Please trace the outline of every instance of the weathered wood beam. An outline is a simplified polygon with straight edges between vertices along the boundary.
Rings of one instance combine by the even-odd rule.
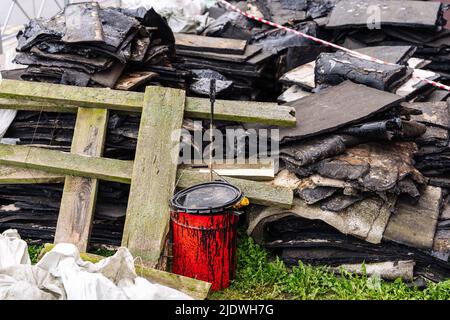
[[[223,120],[243,122],[256,123],[268,125],[289,126],[296,126],[295,111],[294,107],[280,106],[274,103],[247,101],[223,100],[216,100],[214,108],[214,118],[218,120]],[[208,99],[201,98],[187,97],[185,109],[186,111],[186,116],[193,118],[208,119],[210,114],[210,103]]]
[[[62,103],[44,102],[34,101],[26,99],[6,98],[0,98],[0,109],[14,109],[26,111],[36,111],[41,112],[39,111],[52,112],[71,113],[75,113],[79,110],[77,106],[72,106],[66,105]]]
[[[83,88],[72,86],[11,80],[3,80],[0,84],[0,107],[27,110],[70,112],[77,112],[74,107],[97,108],[104,108],[137,113],[142,112],[142,105],[144,98],[144,94],[135,92],[128,92],[108,89],[90,88]],[[215,106],[215,119],[221,120],[258,123],[267,125],[296,126],[296,119],[294,115],[295,108],[286,106],[279,106],[274,103],[245,101],[217,100]],[[204,98],[186,97],[185,108],[185,116],[191,118],[210,119],[210,100]]]
[[[2,165],[0,168],[0,184],[35,184],[56,183],[60,183],[64,182],[65,178],[63,175],[37,170],[20,168],[12,166],[6,166]]]
[[[122,241],[122,245],[128,248],[134,256],[139,256],[147,266],[154,268],[158,266],[169,228],[170,217],[169,212],[169,203],[175,189],[178,157],[178,152],[175,159],[172,158],[172,150],[179,150],[179,145],[185,102],[185,92],[181,90],[159,87],[147,87],[145,94],[131,182],[127,211]]]
[[[136,274],[143,277],[152,282],[167,286],[180,291],[194,298],[194,299],[203,300],[207,298],[211,287],[211,283],[206,282],[199,280],[151,268],[146,267],[135,263]],[[104,259],[106,257],[88,253],[80,253],[81,259],[88,262],[96,263]],[[39,255],[39,260],[47,253],[53,249],[55,245],[53,244],[45,244]]]
[[[15,166],[37,170],[41,170],[63,175],[72,175],[130,184],[133,166],[133,162],[129,161],[83,156],[63,152],[32,147],[9,145],[0,144],[0,165]],[[272,205],[287,208],[293,207],[293,192],[290,188],[273,186],[267,183],[234,178],[226,178],[226,180],[240,188],[250,200],[253,204]],[[188,170],[178,170],[177,175],[177,188],[186,188],[195,184],[209,181],[209,174],[204,174]]]
[[[132,165],[133,161],[128,161],[80,155],[64,152],[34,147],[30,147],[17,145],[10,145],[0,144],[0,164],[17,166],[17,167],[41,170],[64,175],[69,175],[94,178],[104,180],[129,184],[131,180]]]
[[[55,235],[55,243],[73,243],[82,252],[86,252],[91,231],[95,209],[99,180],[85,177],[67,176],[65,180]],[[95,109],[79,108],[72,141],[71,152],[76,154],[99,157],[103,155],[104,144],[106,136],[108,120],[108,109]]]

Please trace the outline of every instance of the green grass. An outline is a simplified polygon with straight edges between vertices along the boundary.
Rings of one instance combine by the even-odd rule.
[[[93,254],[100,255],[98,256],[108,257],[113,256],[116,252],[115,250],[111,250],[102,248],[98,248],[91,252]]]
[[[211,299],[331,299],[335,300],[350,299],[386,299],[390,300],[421,299],[446,300],[450,299],[450,280],[436,284],[430,282],[426,290],[421,290],[415,287],[410,287],[400,279],[393,282],[386,282],[377,277],[359,276],[348,273],[342,270],[340,275],[336,275],[323,267],[311,267],[300,262],[298,266],[288,269],[281,260],[277,259],[270,261],[268,252],[259,246],[250,238],[241,234],[238,246],[238,266],[235,280],[229,288],[221,292],[212,294]]]
[[[38,257],[42,249],[43,249],[43,245],[39,245],[33,244],[28,243],[28,250],[29,254],[32,264],[36,264],[38,261]]]

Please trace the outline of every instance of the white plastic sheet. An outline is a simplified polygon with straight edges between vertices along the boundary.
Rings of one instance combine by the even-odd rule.
[[[44,300],[55,299],[84,300],[130,300],[193,299],[187,295],[171,288],[151,282],[137,275],[135,269],[132,254],[125,248],[119,248],[115,255],[104,259],[97,263],[86,262],[81,259],[78,249],[72,244],[58,244],[39,261],[36,265],[32,266],[28,254],[26,241],[21,240],[16,230],[9,230],[0,235],[0,299],[40,299]]]
[[[5,52],[0,58],[0,59],[5,61],[0,63],[1,70],[10,70],[19,68],[22,66],[12,63],[12,62],[16,53],[15,51],[16,43],[18,41],[14,41],[8,45],[9,46],[4,48]],[[0,139],[2,138],[15,118],[18,110],[10,109],[0,109]],[[3,78],[0,73],[0,84]]]
[[[140,7],[143,7],[147,9],[153,8],[161,15],[167,19],[167,21],[173,32],[186,33],[200,33],[206,27],[210,20],[206,11],[206,9],[216,4],[215,1],[209,0],[168,0],[164,1],[156,0],[122,0],[122,6],[131,9],[136,9]]]
[[[0,234],[0,269],[6,268],[22,264],[31,265],[31,261],[29,257],[27,243],[23,240],[21,240],[20,236],[16,230],[9,229]]]
[[[0,234],[0,300],[16,299],[29,300],[45,300],[62,299],[65,294],[62,285],[46,271],[31,265],[31,261],[28,252],[27,243],[21,239],[16,230],[8,230]]]

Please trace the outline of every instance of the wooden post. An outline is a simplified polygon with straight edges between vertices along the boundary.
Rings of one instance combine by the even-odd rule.
[[[66,176],[60,208],[54,242],[57,243],[66,242],[75,244],[82,253],[87,250],[95,209],[96,199],[98,187],[98,179],[85,177]],[[71,148],[71,152],[75,154],[93,156],[99,157],[102,156],[108,121],[108,109],[94,109],[79,108]]]
[[[159,262],[169,228],[169,201],[175,189],[177,169],[177,159],[172,158],[173,151],[178,150],[184,111],[185,97],[185,92],[181,90],[158,87],[147,87],[145,94],[139,133],[133,170],[126,218],[122,241],[122,245],[128,248],[135,257],[141,257],[144,263],[150,267],[157,267]]]

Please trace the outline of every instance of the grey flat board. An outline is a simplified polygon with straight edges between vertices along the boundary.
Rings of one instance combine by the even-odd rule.
[[[295,101],[289,104],[295,108],[296,112],[297,124],[295,128],[283,129],[280,130],[280,138],[282,142],[289,140],[295,140],[335,130],[350,124],[356,123],[393,106],[402,101],[400,96],[368,87],[360,84],[356,84],[350,81],[346,81],[336,86],[327,88],[320,92]]]
[[[427,131],[415,141],[420,145],[436,145],[443,146],[447,145],[449,138],[449,133],[446,128],[450,127],[450,116],[446,102],[436,102],[432,103],[429,102],[417,103],[410,104],[412,108],[422,111],[422,115],[415,115],[411,116],[413,120],[427,124]]]
[[[438,127],[445,128],[450,127],[450,115],[448,109],[447,102],[420,102],[418,103],[411,103],[409,106],[415,109],[421,110],[423,114],[419,115],[413,115],[412,119],[416,121],[428,124],[433,124]]]
[[[450,93],[450,91],[437,89],[438,90],[433,91],[427,98],[426,100],[429,102],[433,102],[444,101],[449,97]]]
[[[248,45],[245,50],[244,54],[241,55],[237,54],[226,54],[211,52],[203,52],[192,50],[187,50],[177,49],[177,55],[185,56],[196,57],[207,59],[222,61],[227,61],[241,63],[246,61],[257,54],[262,50],[262,47],[255,45]]]
[[[416,48],[412,46],[375,46],[371,47],[367,47],[354,50],[366,55],[379,59],[386,62],[393,63],[398,63],[402,64],[406,63],[408,59],[412,56]]]
[[[441,3],[437,2],[419,1],[402,1],[380,0],[373,0],[369,1],[363,0],[342,0],[334,7],[330,15],[326,28],[363,27],[367,27],[368,22],[371,23],[376,15],[376,8],[380,9],[379,15],[381,26],[427,27],[435,27],[438,19]]]
[[[312,90],[315,86],[315,60],[305,64],[297,67],[289,71],[282,76],[279,80],[280,82],[291,85],[297,85],[308,90]]]
[[[285,24],[291,21],[298,21],[305,20],[307,17],[306,11],[307,7],[306,5],[306,1],[292,1],[291,0],[289,4],[285,1],[275,0],[266,0],[257,2],[264,10],[262,12],[266,11],[265,17],[274,22],[280,24]]]
[[[215,52],[219,53],[240,54],[244,54],[247,44],[247,40],[240,40],[225,38],[211,37],[201,36],[189,34],[175,33],[175,41],[176,49],[189,50],[195,50],[203,52]]]
[[[400,200],[397,204],[397,213],[391,216],[383,237],[385,239],[417,248],[424,249],[432,249],[437,223],[439,216],[442,198],[442,188],[427,186],[423,192],[417,204],[413,205],[405,201]]]
[[[440,75],[432,71],[419,69],[414,69],[413,73],[413,77],[409,79],[398,88],[396,89],[395,93],[400,96],[405,97],[406,100],[410,100],[419,93],[425,88],[431,85],[419,79],[419,77],[431,80],[437,80]]]
[[[88,42],[102,42],[105,40],[103,34],[102,22],[99,17],[99,4],[95,2],[90,3],[74,4],[66,6],[64,11],[65,21],[65,34],[62,39],[65,42],[71,43]]]

